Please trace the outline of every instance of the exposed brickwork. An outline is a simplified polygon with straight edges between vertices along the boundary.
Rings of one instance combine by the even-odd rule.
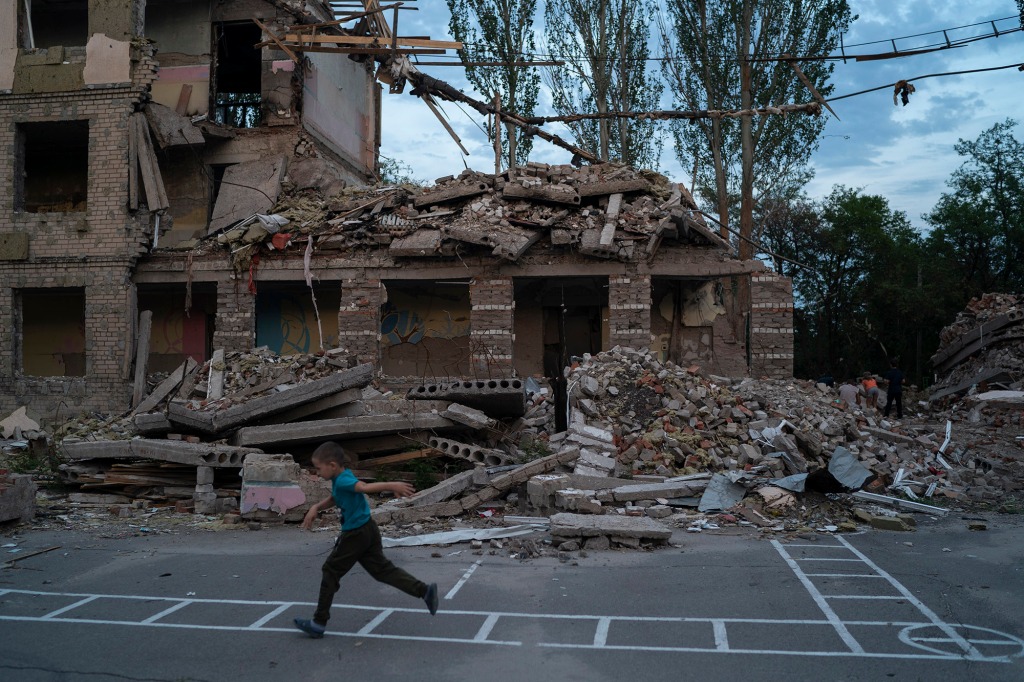
[[[626,275],[609,277],[608,303],[609,307],[609,344],[612,348],[617,345],[638,348],[647,348],[651,342],[651,277],[647,275],[632,275]]]
[[[340,346],[356,357],[360,363],[369,363],[379,367],[380,359],[380,343],[381,309],[387,298],[386,288],[379,279],[347,279],[342,282],[340,309],[338,314],[339,342]]]
[[[223,349],[227,351],[245,351],[253,348],[255,337],[255,317],[256,299],[243,282],[236,280],[217,282],[217,311],[213,339],[213,349]]]
[[[512,375],[514,297],[513,280],[509,277],[477,277],[471,280],[469,289],[471,309],[470,325],[471,343],[471,366],[477,375],[491,377]]]
[[[793,376],[793,300],[791,280],[773,273],[757,274],[751,278],[751,311],[750,326],[751,374],[756,377],[789,378]]]

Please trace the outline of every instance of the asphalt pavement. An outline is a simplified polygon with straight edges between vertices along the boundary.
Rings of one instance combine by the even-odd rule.
[[[374,581],[359,567],[343,579],[326,637],[314,641],[291,627],[293,617],[310,617],[319,581],[319,567],[334,540],[331,532],[303,532],[293,526],[211,532],[153,533],[121,539],[104,539],[78,531],[32,531],[21,535],[19,546],[24,552],[60,545],[60,549],[30,557],[0,571],[0,679],[7,680],[383,680],[794,680],[1024,680],[1024,517],[987,514],[987,531],[970,531],[967,519],[953,513],[944,520],[922,520],[916,533],[869,531],[854,534],[759,537],[744,531],[675,535],[672,547],[649,551],[602,551],[561,563],[556,557],[510,558],[507,550],[474,554],[468,544],[389,549],[387,555],[424,581],[440,584],[440,612],[431,618],[422,602]]]

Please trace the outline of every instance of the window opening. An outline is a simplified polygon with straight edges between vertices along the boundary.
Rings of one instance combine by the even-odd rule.
[[[15,210],[33,213],[62,212],[84,212],[87,207],[89,129],[87,120],[64,122],[30,123],[18,125],[17,163],[19,172],[15,173]]]
[[[85,289],[53,289],[49,290],[23,290],[19,292],[21,333],[19,337],[21,345],[20,367],[24,375],[39,376],[86,376],[85,335]]]
[[[29,49],[36,48],[42,49],[59,46],[74,47],[86,46],[88,39],[88,0],[18,0],[19,14],[22,18],[21,24],[22,34],[22,46]],[[29,10],[26,16],[26,6]]]
[[[261,29],[252,22],[238,23],[219,23],[215,25],[216,58],[214,79],[215,83],[214,116],[218,123],[239,128],[257,127],[261,122],[261,50],[252,46],[261,41]]]

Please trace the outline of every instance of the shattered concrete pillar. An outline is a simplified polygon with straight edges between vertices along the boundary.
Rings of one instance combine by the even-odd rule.
[[[217,306],[212,346],[216,348],[221,348],[227,351],[245,351],[253,348],[255,336],[255,296],[250,293],[242,280],[222,281],[217,283]]]
[[[377,367],[380,363],[380,342],[381,308],[387,301],[387,291],[380,279],[366,278],[364,279],[346,279],[342,285],[340,309],[338,314],[339,344],[361,363],[368,363]]]
[[[792,280],[770,272],[752,274],[751,279],[751,329],[750,338],[751,376],[771,378],[792,378],[794,345]]]
[[[262,520],[300,520],[306,508],[306,495],[300,484],[301,467],[287,454],[251,454],[246,456],[242,471],[243,476],[240,511],[244,517]]]
[[[622,346],[640,349],[649,348],[651,341],[651,278],[647,275],[630,274],[609,277],[608,303],[609,307],[609,347]]]
[[[513,281],[511,277],[475,277],[470,284],[471,322],[471,365],[476,374],[490,377],[509,375],[512,370],[514,299]]]

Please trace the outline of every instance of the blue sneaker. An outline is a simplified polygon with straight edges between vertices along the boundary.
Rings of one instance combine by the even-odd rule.
[[[429,611],[432,616],[436,614],[438,607],[438,595],[436,582],[428,585],[426,594],[423,598],[427,606]]]
[[[306,633],[312,638],[318,639],[323,638],[325,631],[325,626],[321,625],[310,619],[305,619],[295,618],[293,622],[296,628]]]

